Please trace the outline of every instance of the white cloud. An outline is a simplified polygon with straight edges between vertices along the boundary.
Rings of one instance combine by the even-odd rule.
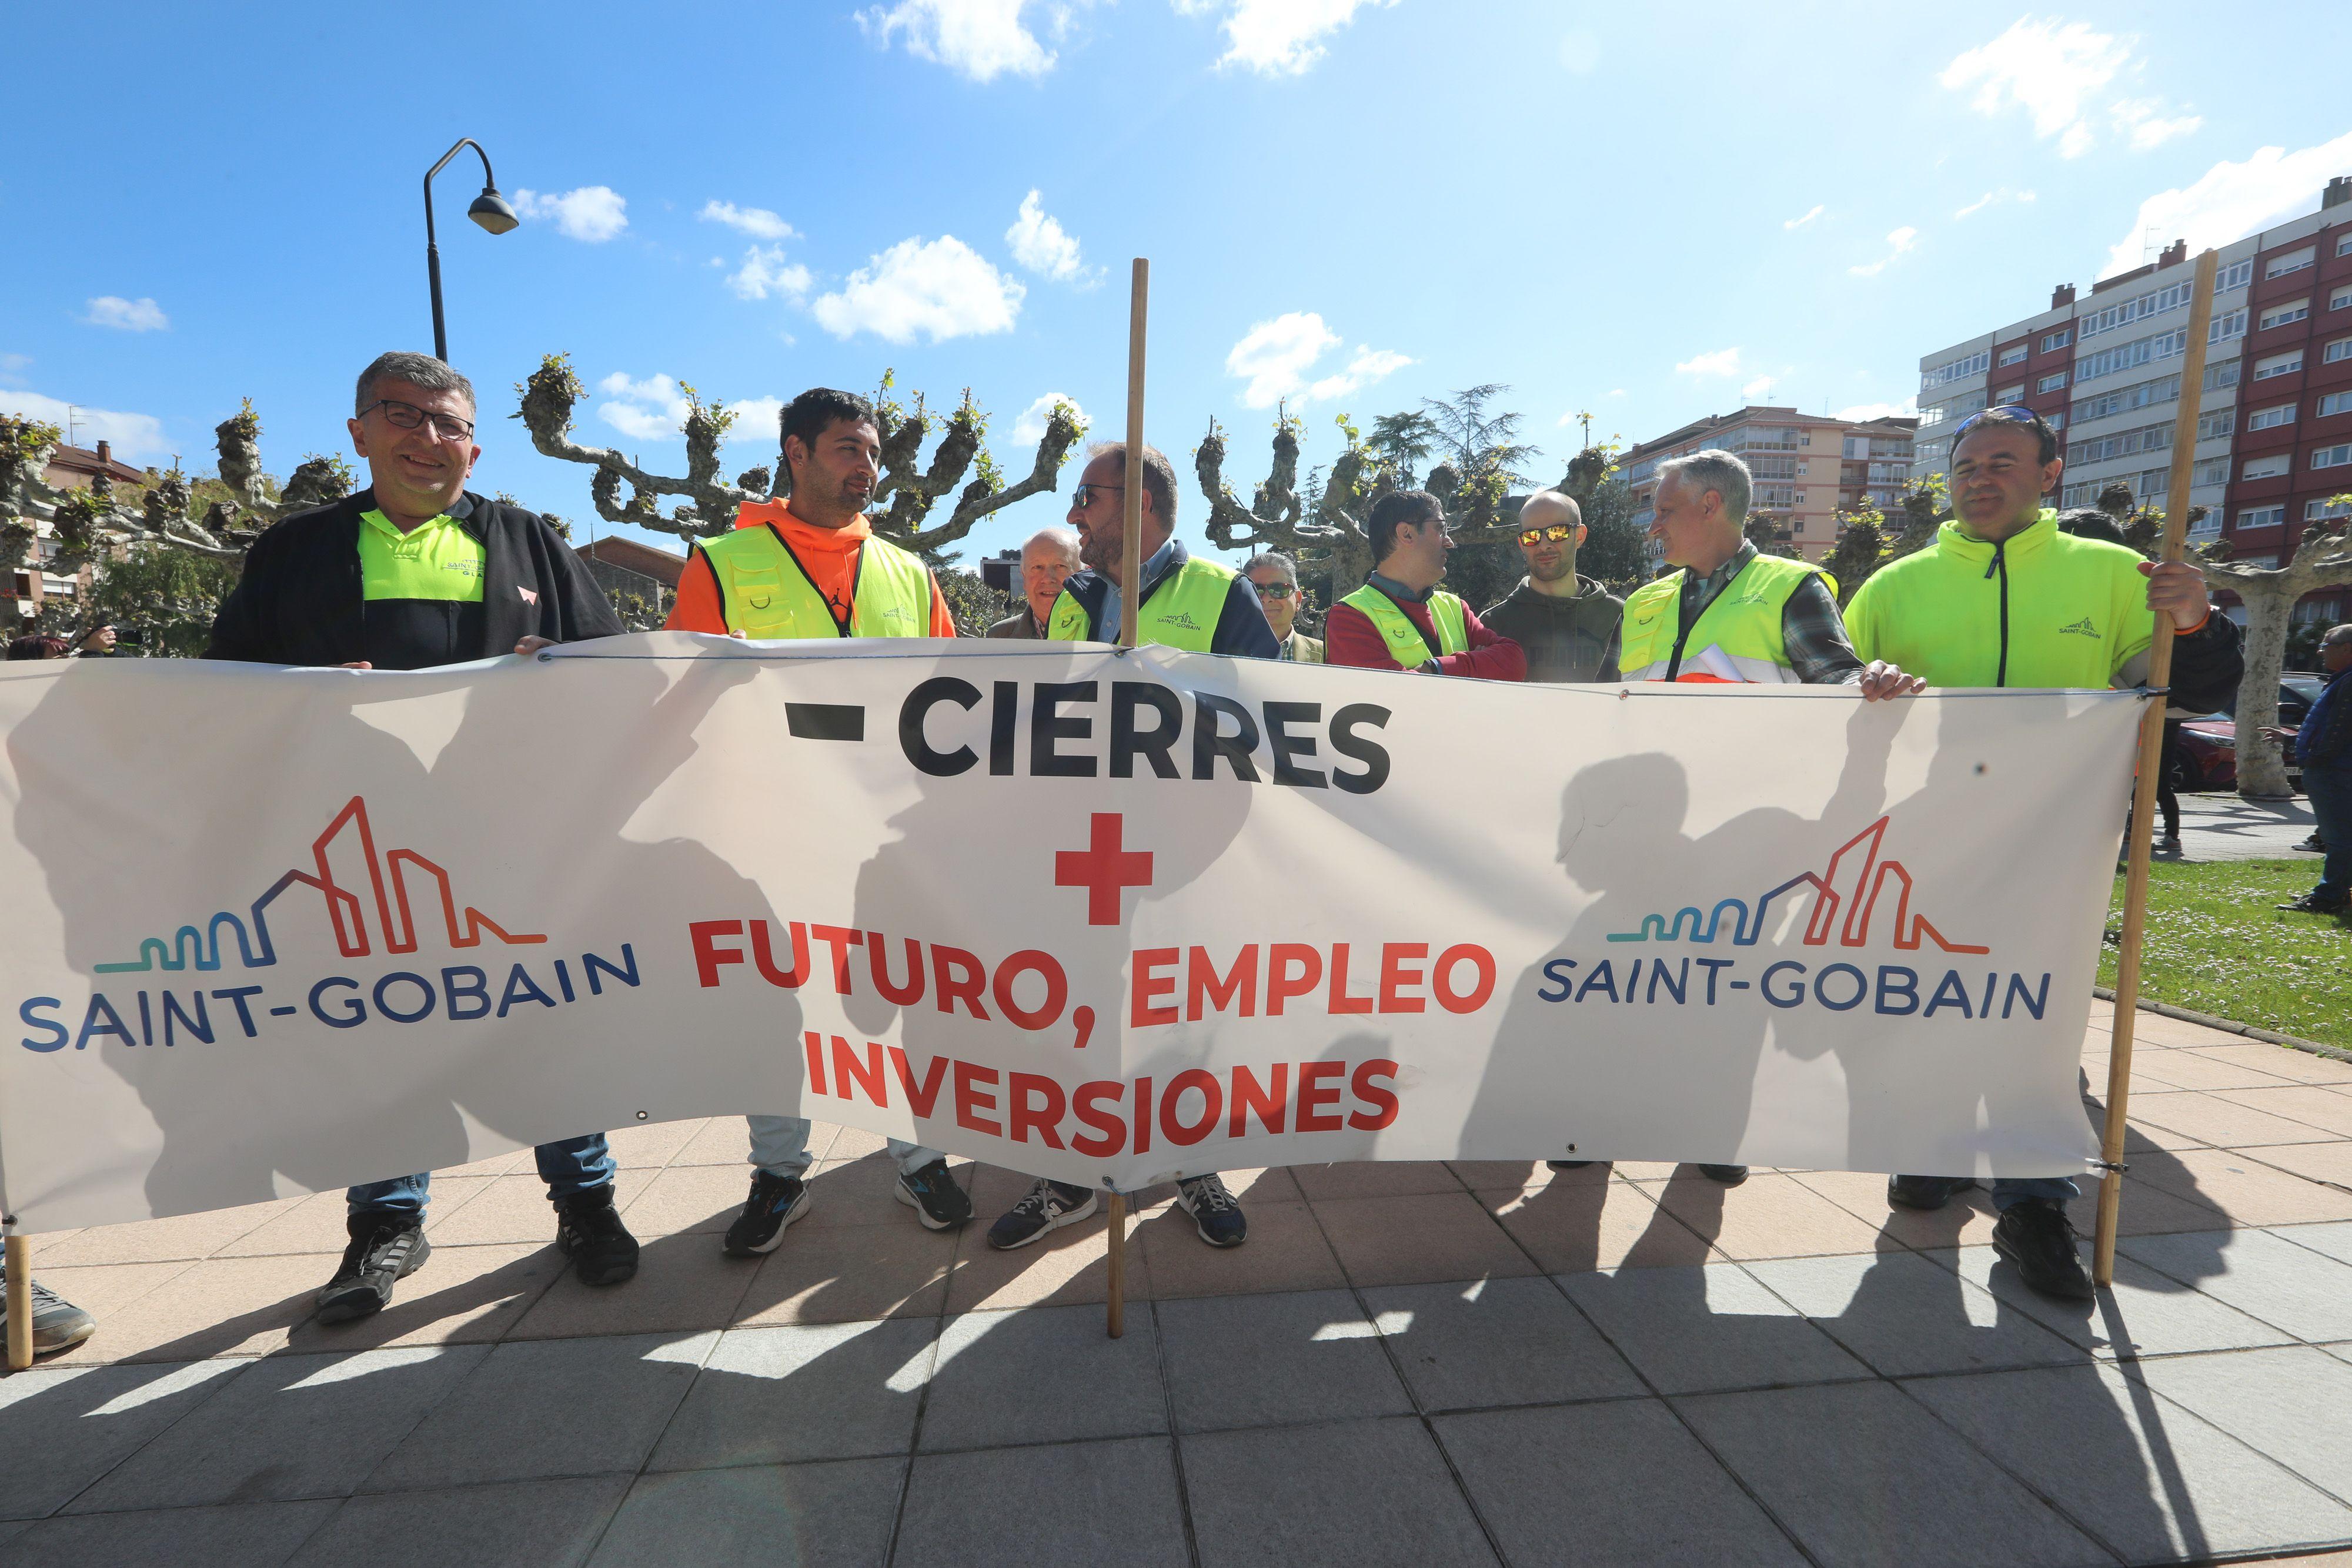
[[[1776,379],[1769,375],[1758,377],[1742,386],[1742,395],[1744,400],[1750,402],[1760,402],[1769,398],[1777,383]]]
[[[1056,281],[1078,283],[1091,280],[1089,271],[1083,264],[1079,241],[1066,231],[1057,220],[1042,210],[1040,191],[1033,188],[1022,201],[1017,218],[1004,235],[1015,260],[1024,268]]]
[[[2142,202],[2136,217],[2110,252],[2101,276],[2141,265],[2144,236],[2153,229],[2165,240],[2187,239],[2191,256],[2207,247],[2225,245],[2272,224],[2315,210],[2326,180],[2352,162],[2352,131],[2326,142],[2290,152],[2277,146],[2261,148],[2242,162],[2219,162],[2193,183],[2158,193]]]
[[[897,345],[912,342],[919,332],[934,342],[967,335],[984,335],[1012,330],[1026,289],[951,235],[932,241],[909,237],[871,259],[871,265],[852,274],[839,291],[821,296],[813,308],[820,326],[844,340],[864,329]]]
[[[1590,75],[1597,67],[1601,48],[1597,37],[1589,31],[1572,30],[1563,35],[1559,47],[1559,58],[1563,68],[1573,75]]]
[[[1742,368],[1739,361],[1740,350],[1738,346],[1700,354],[1676,364],[1675,368],[1678,373],[1695,376],[1715,376],[1728,377],[1739,374]]]
[[[87,313],[81,319],[88,324],[136,332],[166,329],[169,324],[167,317],[153,298],[142,297],[135,300],[110,296],[92,298],[87,301]]]
[[[797,302],[809,289],[813,278],[807,267],[798,264],[785,264],[782,246],[754,246],[747,250],[741,266],[726,279],[738,297],[746,299],[766,299],[772,293],[780,294]]]
[[[553,222],[563,235],[588,243],[602,243],[618,236],[627,226],[625,199],[605,185],[584,186],[562,194],[544,194],[520,188],[512,194],[516,212],[525,219]]]
[[[1291,312],[1255,325],[1234,345],[1226,359],[1227,372],[1246,381],[1242,401],[1250,408],[1267,408],[1286,398],[1307,402],[1344,397],[1415,361],[1400,353],[1360,345],[1345,368],[1310,382],[1308,377],[1319,359],[1344,341],[1314,312]]]
[[[1622,388],[1612,389],[1607,395],[1612,398],[1622,397],[1628,395],[1626,390]]]
[[[1938,77],[1942,86],[1959,92],[1973,89],[1970,106],[1990,117],[2015,107],[2028,114],[2037,139],[2056,139],[2063,157],[2078,158],[2097,142],[2093,107],[2126,71],[2137,75],[2143,64],[2134,54],[2137,38],[2099,32],[2084,23],[2025,16],[1991,42],[1957,56]],[[2201,116],[2172,113],[2160,98],[2116,99],[2105,105],[2109,121],[2135,151],[2147,151],[2200,128]]]
[[[0,352],[0,382],[14,381],[16,373],[27,368],[33,363],[32,356],[13,352]]]
[[[1052,69],[1058,57],[1024,24],[1024,14],[1032,11],[1045,15],[1050,36],[1057,42],[1067,34],[1076,5],[1057,0],[897,0],[896,4],[874,5],[855,14],[862,29],[887,49],[895,37],[901,37],[909,55],[946,66],[976,82],[985,83],[1006,72],[1035,78]]]
[[[1873,262],[1849,267],[1851,275],[1864,277],[1875,277],[1895,260],[1916,247],[1917,229],[1907,225],[1890,232],[1886,237],[1890,249],[1885,256]]]
[[[2005,203],[2032,204],[2037,197],[2032,190],[2017,191],[2004,186],[1989,191],[1977,200],[1959,209],[1954,214],[1955,219],[1965,219],[1989,207]]]
[[[1229,47],[1216,63],[1221,68],[1238,66],[1265,76],[1296,76],[1311,68],[1327,52],[1322,40],[1348,25],[1363,5],[1392,5],[1396,0],[1171,0],[1177,13],[1188,16],[1217,15]],[[1569,51],[1563,44],[1563,63]]]
[[[713,199],[708,201],[697,215],[700,220],[723,224],[756,239],[776,242],[797,236],[792,226],[774,212],[754,207],[738,207],[734,204]]]
[[[126,462],[142,463],[168,458],[172,450],[160,421],[152,415],[119,412],[65,402],[30,391],[0,389],[0,412],[58,426],[61,432],[70,429],[75,444],[87,447],[106,439],[114,455]],[[31,361],[18,356],[7,356],[27,365]]]
[[[2197,131],[2202,124],[2201,115],[2165,115],[2165,106],[2158,99],[2121,99],[2110,106],[2110,116],[2118,131],[2127,135],[2134,151],[2148,151]]]
[[[739,437],[749,438],[761,444],[775,444],[780,439],[780,419],[786,401],[772,396],[737,401],[726,406],[736,418],[730,440]]]
[[[1011,439],[1016,445],[1030,445],[1041,441],[1046,433],[1051,413],[1056,403],[1066,403],[1078,413],[1082,422],[1087,418],[1082,408],[1074,398],[1059,392],[1048,392],[1034,400],[1016,419],[1011,430]]]
[[[667,374],[657,373],[638,381],[618,371],[598,382],[596,389],[607,400],[597,409],[600,419],[625,435],[640,442],[669,442],[680,438],[690,406],[678,382]],[[783,401],[772,396],[734,401],[724,405],[736,417],[732,435],[751,435],[761,441],[772,439],[777,431]]]
[[[1783,229],[1791,231],[1807,225],[1820,216],[1825,209],[1824,205],[1818,204],[1798,217],[1784,221]]]
[[[1838,420],[1851,422],[1864,422],[1895,416],[1916,416],[1917,411],[1916,395],[1898,404],[1881,402],[1853,405],[1839,410],[1834,416]]]

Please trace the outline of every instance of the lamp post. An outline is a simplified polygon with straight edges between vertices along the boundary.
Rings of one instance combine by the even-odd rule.
[[[465,148],[471,146],[482,161],[486,181],[484,189],[468,208],[467,216],[491,235],[503,235],[518,226],[519,219],[512,206],[498,192],[486,152],[468,137],[456,142],[424,176],[424,191],[427,234],[427,261],[436,357],[446,362],[446,333],[431,191],[433,178]]]

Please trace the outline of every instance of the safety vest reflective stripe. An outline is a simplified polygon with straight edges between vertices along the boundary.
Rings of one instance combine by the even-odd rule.
[[[698,546],[717,577],[726,626],[755,640],[927,636],[932,599],[929,573],[919,558],[880,538],[868,537],[860,548],[853,582],[851,612],[846,626],[836,621],[831,607],[772,525],[738,529]]]
[[[1439,644],[1433,652],[1425,637],[1390,596],[1367,582],[1339,601],[1364,613],[1380,633],[1391,659],[1407,669],[1417,667],[1432,657],[1463,653],[1468,649],[1465,601],[1444,591],[1431,592],[1426,603]]]
[[[1232,582],[1238,575],[1234,569],[1213,561],[1189,557],[1155,588],[1142,607],[1138,625],[1138,644],[1162,645],[1192,652],[1210,652]],[[1055,601],[1046,631],[1047,640],[1094,641],[1096,634],[1089,612],[1066,588]]]
[[[1677,681],[1790,685],[1800,681],[1787,653],[1781,620],[1788,600],[1809,577],[1823,574],[1810,563],[1759,554],[1713,597],[1685,640]],[[1628,681],[1665,680],[1674,663],[1685,571],[1677,570],[1643,587],[1627,600],[1621,635],[1621,671]]]

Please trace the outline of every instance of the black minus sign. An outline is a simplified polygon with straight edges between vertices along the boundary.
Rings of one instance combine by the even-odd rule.
[[[788,733],[795,738],[857,742],[864,740],[866,710],[863,706],[789,702],[785,705]]]
[[[271,1016],[293,1016],[299,1009],[294,1005],[273,1007],[270,1010]]]
[[[1729,983],[1730,988],[1742,989],[1750,988],[1750,982],[1742,980],[1736,980]]]

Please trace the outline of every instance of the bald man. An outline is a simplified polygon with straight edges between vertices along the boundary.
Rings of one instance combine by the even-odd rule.
[[[1064,526],[1048,526],[1033,534],[1021,549],[1023,609],[1017,613],[991,625],[986,634],[991,639],[1045,640],[1046,624],[1065,580],[1080,567],[1080,541],[1075,530]]]
[[[1587,533],[1575,499],[1557,490],[1547,489],[1529,496],[1521,506],[1517,541],[1528,572],[1511,594],[1482,613],[1484,623],[1522,646],[1528,659],[1527,681],[1549,683],[1609,682],[1619,679],[1618,647],[1623,603],[1598,582],[1577,575],[1575,556]]]

